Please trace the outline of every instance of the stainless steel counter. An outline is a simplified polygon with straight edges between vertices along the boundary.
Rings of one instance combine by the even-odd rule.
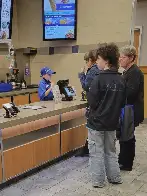
[[[9,97],[14,96],[27,94],[36,93],[38,92],[38,88],[31,88],[33,89],[28,89],[14,90],[13,91],[0,93],[0,98]]]
[[[65,102],[67,101],[63,102],[57,104],[56,105],[54,101],[42,102],[37,102],[29,105],[42,106],[47,108],[45,108],[37,110],[27,109],[23,109],[20,105],[19,110],[20,108],[20,113],[18,113],[17,117],[8,118],[4,118],[3,116],[5,113],[4,109],[1,109],[0,112],[0,128],[2,129],[15,126],[33,121],[49,117],[57,115],[71,111],[80,109],[86,107],[86,102],[85,102],[78,100],[74,100],[76,101]]]
[[[9,180],[10,179],[25,173],[55,159],[60,157],[66,154],[71,151],[75,150],[81,147],[85,144],[87,137],[87,130],[85,126],[86,120],[85,116],[85,112],[86,102],[76,100],[69,102],[62,102],[57,104],[53,101],[43,102],[37,102],[29,105],[36,106],[43,106],[44,108],[36,110],[30,109],[24,109],[23,106],[19,106],[20,112],[17,117],[7,119],[3,117],[4,111],[2,108],[0,111],[0,147],[1,145],[0,154],[0,184]]]

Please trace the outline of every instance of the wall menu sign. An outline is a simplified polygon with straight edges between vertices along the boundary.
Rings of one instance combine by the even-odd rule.
[[[71,40],[75,40],[76,38],[77,17],[77,0],[43,0],[43,35],[44,35],[43,39],[46,40],[67,40],[65,39]]]
[[[11,34],[12,18],[12,0],[0,0],[0,39],[11,39]]]

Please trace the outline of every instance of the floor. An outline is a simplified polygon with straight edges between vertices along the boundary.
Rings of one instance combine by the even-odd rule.
[[[90,177],[88,173],[89,168],[88,163],[88,158],[80,158],[74,157],[69,159],[49,168],[42,171],[33,176],[30,177],[23,180],[18,183],[11,186],[5,189],[0,192],[0,196],[147,196],[147,125],[142,125],[137,129],[136,134],[137,142],[136,157],[133,171],[129,172],[122,172],[122,176],[124,183],[121,185],[111,185],[107,183],[106,187],[102,189],[95,189],[91,187]],[[118,143],[117,145],[117,150],[118,149]]]

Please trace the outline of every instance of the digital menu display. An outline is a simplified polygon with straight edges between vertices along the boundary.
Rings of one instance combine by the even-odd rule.
[[[77,4],[77,0],[43,0],[43,36],[44,40],[56,40],[68,39],[75,40],[76,38],[76,24]]]
[[[0,39],[10,39],[11,37],[11,24],[12,20],[11,22],[12,18],[12,0],[0,0]]]

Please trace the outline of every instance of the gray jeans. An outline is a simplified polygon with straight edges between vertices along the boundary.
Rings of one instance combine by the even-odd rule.
[[[107,132],[101,131],[97,131],[90,129],[88,129],[88,141],[90,156],[90,168],[92,176],[92,180],[93,186],[103,186],[105,182],[105,177],[107,176],[108,181],[111,182],[120,182],[121,180],[120,171],[118,162],[118,158],[116,154],[115,141],[116,143],[116,132],[114,131],[105,131]]]

